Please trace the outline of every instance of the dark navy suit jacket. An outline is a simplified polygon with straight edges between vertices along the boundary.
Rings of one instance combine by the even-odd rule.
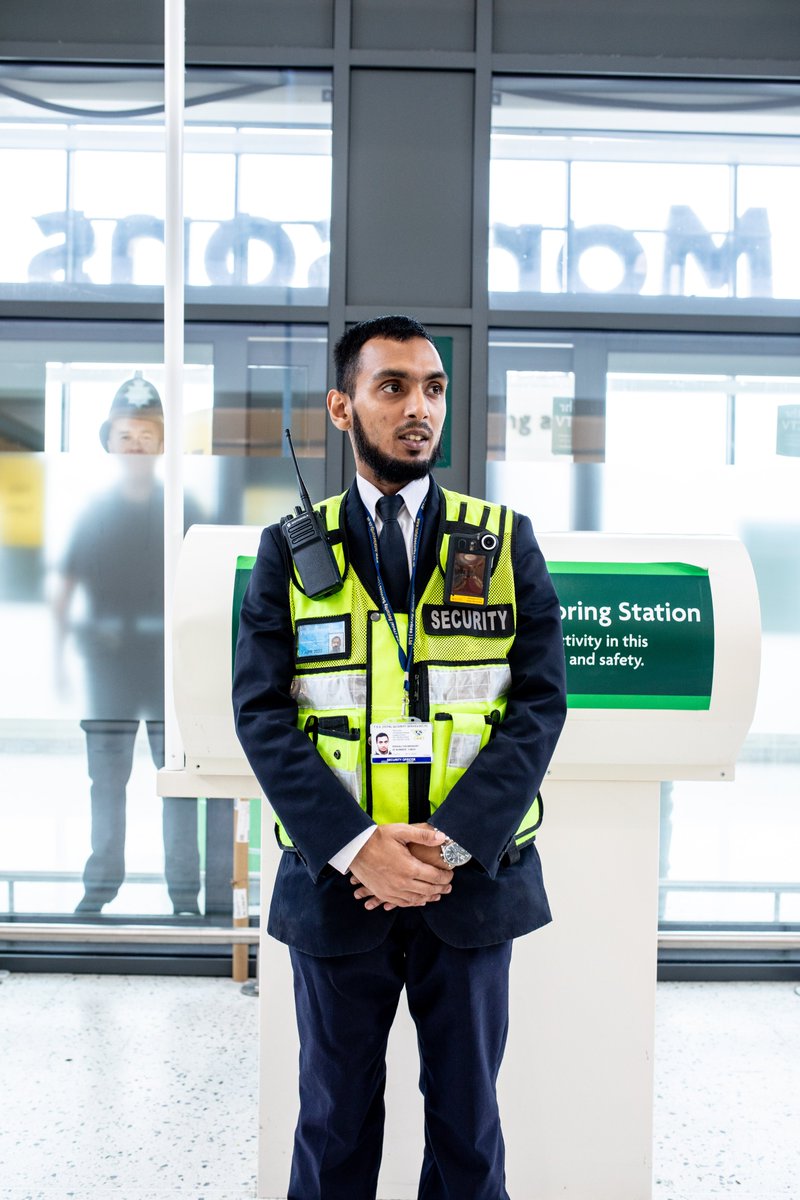
[[[277,524],[265,529],[241,611],[234,677],[233,697],[237,732],[253,771],[297,848],[282,855],[272,897],[269,933],[301,951],[322,957],[367,951],[384,940],[397,912],[367,911],[353,896],[350,881],[328,865],[330,859],[372,821],[326,766],[306,734],[296,726],[296,706],[289,693],[296,666],[288,600],[288,567],[284,540]],[[545,774],[565,718],[565,667],[558,601],[528,517],[513,514],[513,552],[516,595],[516,635],[508,657],[512,680],[506,718],[430,820],[472,853],[473,861],[455,871],[452,892],[420,910],[435,935],[455,947],[475,947],[497,943],[533,930],[551,920],[536,846],[523,850],[517,862],[509,863],[506,851]],[[350,561],[378,607],[376,579],[362,502],[354,483],[345,502],[345,535]],[[437,533],[443,505],[438,487],[432,483],[427,503],[417,566],[417,596],[421,595],[436,564]]]

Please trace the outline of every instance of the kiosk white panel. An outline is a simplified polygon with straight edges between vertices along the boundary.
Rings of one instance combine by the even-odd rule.
[[[730,778],[755,707],[760,653],[759,610],[753,570],[742,545],[733,538],[640,537],[568,532],[539,538],[562,604],[570,697],[568,718],[545,784],[545,820],[539,841],[555,922],[515,945],[512,969],[512,1026],[499,1091],[508,1146],[508,1191],[521,1200],[648,1200],[651,1194],[653,1041],[656,965],[659,780]],[[174,625],[175,703],[187,761],[184,771],[160,771],[159,791],[166,795],[255,797],[261,794],[235,736],[230,698],[234,611],[261,534],[255,527],[193,527],[188,533],[178,567]],[[287,949],[263,935],[260,964],[262,1020],[259,1198],[285,1198],[292,1134],[297,1108],[297,1043]],[[390,1041],[386,1149],[379,1192],[382,1200],[414,1198],[423,1141],[413,1028],[402,1012]],[[280,853],[267,833],[262,858],[265,876]],[[262,887],[264,924],[269,886]]]

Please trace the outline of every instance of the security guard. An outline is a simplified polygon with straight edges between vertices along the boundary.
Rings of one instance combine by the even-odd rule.
[[[412,318],[390,315],[352,327],[336,345],[336,386],[328,395],[329,416],[351,439],[358,475],[348,492],[317,507],[337,568],[337,581],[323,595],[311,594],[288,530],[266,528],[241,613],[233,693],[238,736],[276,814],[282,856],[272,898],[269,931],[290,946],[301,1048],[300,1107],[289,1189],[289,1200],[370,1200],[375,1196],[382,1146],[386,1042],[403,987],[418,1031],[425,1112],[425,1145],[419,1200],[506,1200],[503,1145],[495,1087],[506,1039],[511,940],[551,920],[534,838],[541,816],[539,789],[565,717],[564,656],[557,599],[528,519],[503,507],[443,490],[432,478],[445,416],[447,378],[429,333]]]

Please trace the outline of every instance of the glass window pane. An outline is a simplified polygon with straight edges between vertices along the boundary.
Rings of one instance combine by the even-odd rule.
[[[109,298],[152,300],[163,284],[165,191],[163,79],[155,69],[5,66],[0,66],[0,164],[4,178],[16,181],[0,195],[0,297],[91,299],[98,292]],[[331,76],[327,72],[191,70],[187,73],[184,188],[187,299],[240,302],[324,304],[327,298],[331,187]]]
[[[800,838],[800,818],[796,802],[800,780],[800,493],[798,478],[800,414],[800,345],[775,339],[574,333],[567,347],[551,334],[496,330],[490,340],[489,460],[487,464],[487,495],[529,513],[537,530],[591,529],[640,534],[731,535],[742,539],[752,561],[759,591],[762,625],[762,668],[756,711],[732,783],[667,782],[663,785],[661,835],[662,919],[679,922],[754,922],[797,921],[800,876],[795,848]],[[572,419],[561,457],[521,451],[521,416],[540,412],[560,383],[559,370],[571,381]],[[579,438],[582,419],[595,461],[588,461]]]
[[[713,85],[624,81],[543,80],[518,76],[495,78],[492,114],[489,287],[494,307],[536,308],[538,294],[563,294],[566,307],[585,307],[577,297],[630,297],[662,297],[665,310],[710,298],[762,312],[800,294],[800,245],[794,217],[800,193],[800,173],[794,148],[800,125],[800,90],[791,85]]]
[[[605,461],[610,465],[646,462],[650,465],[667,469],[678,460],[684,465],[719,466],[726,462],[728,401],[724,380],[686,376],[655,376],[625,375],[609,371],[606,416]]]
[[[155,915],[197,911],[223,920],[231,916],[232,801],[158,799],[154,775],[163,755],[163,457],[159,452],[165,394],[161,328],[156,325],[13,324],[0,329],[0,648],[4,684],[0,694],[0,906],[13,913],[68,914],[87,896],[87,912]],[[184,383],[185,523],[266,524],[278,519],[298,502],[294,470],[283,441],[283,429],[290,426],[308,488],[315,499],[323,495],[327,332],[322,326],[189,326]],[[156,431],[156,442],[129,440]],[[259,847],[256,825],[250,843]]]
[[[507,372],[507,426],[505,432],[505,461],[548,461],[565,452],[571,453],[571,442],[561,435],[571,426],[574,391],[574,377],[571,372],[543,371],[512,371]]]
[[[536,340],[510,332],[494,331],[490,339],[487,482],[493,497],[503,503],[514,504],[529,514],[535,511],[539,527],[552,529],[568,527],[570,508],[570,478],[566,463],[572,461],[573,404],[575,395],[574,350],[572,343],[559,342],[555,338]]]

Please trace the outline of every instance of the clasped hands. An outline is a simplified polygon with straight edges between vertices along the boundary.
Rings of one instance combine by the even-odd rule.
[[[439,848],[447,836],[425,822],[416,824],[395,823],[378,826],[351,863],[350,883],[356,888],[353,894],[356,899],[365,902],[365,908],[369,911],[382,907],[387,911],[400,907],[420,906],[437,901],[451,891],[453,871],[444,865]]]

